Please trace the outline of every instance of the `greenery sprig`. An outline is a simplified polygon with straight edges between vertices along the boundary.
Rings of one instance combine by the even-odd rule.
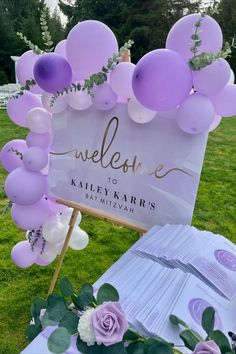
[[[199,48],[201,46],[202,42],[200,38],[200,28],[203,20],[205,16],[204,12],[203,14],[202,12],[199,19],[195,24],[195,29],[194,33],[191,37],[194,43],[192,47],[191,48],[192,53],[193,51],[194,56],[196,56]]]
[[[33,52],[37,55],[39,55],[43,53],[43,52],[38,46],[34,44],[29,40],[28,40],[26,36],[24,36],[21,32],[17,32],[16,34],[30,49],[34,51]]]
[[[48,14],[48,10],[47,7],[44,7],[41,13],[40,20],[42,39],[44,43],[45,47],[45,52],[52,52],[54,48],[53,45],[52,37],[50,33],[47,21]]]
[[[56,92],[56,94],[52,97],[50,105],[53,106],[56,100],[59,96],[64,94],[64,93],[80,91],[80,90],[84,91],[86,90],[89,95],[93,96],[93,87],[96,85],[100,85],[106,82],[107,80],[107,74],[113,70],[118,62],[122,59],[123,55],[131,48],[134,42],[132,40],[128,40],[120,49],[118,53],[114,53],[112,57],[108,59],[107,65],[105,65],[102,69],[102,71],[92,75],[87,79],[84,81],[83,85],[74,83],[69,87],[63,89],[63,90]]]
[[[26,81],[24,86],[21,86],[19,90],[8,98],[9,99],[13,98],[14,99],[18,99],[19,97],[24,95],[25,91],[29,91],[30,89],[36,85],[36,81],[33,79]]]

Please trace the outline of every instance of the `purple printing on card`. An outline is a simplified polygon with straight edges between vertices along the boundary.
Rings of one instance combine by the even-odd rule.
[[[195,298],[189,301],[188,308],[192,318],[197,324],[201,325],[202,317],[202,315],[204,311],[207,307],[215,307],[213,306],[205,300],[200,298]],[[221,329],[222,331],[222,324],[221,320],[217,311],[215,313],[215,324],[214,328],[217,329]]]
[[[217,261],[226,268],[232,271],[236,272],[236,256],[232,253],[228,251],[220,249],[214,252],[214,255]]]

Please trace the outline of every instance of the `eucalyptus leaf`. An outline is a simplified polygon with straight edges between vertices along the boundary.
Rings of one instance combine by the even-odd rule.
[[[76,343],[77,348],[81,353],[86,354],[88,353],[88,347],[86,343],[82,341],[79,335],[78,335]]]
[[[67,329],[70,334],[74,334],[78,332],[78,324],[79,320],[78,316],[74,313],[73,312],[70,312],[66,313],[64,317],[63,317],[59,323],[59,327],[63,327]]]
[[[116,289],[111,285],[107,283],[104,283],[99,289],[97,295],[97,301],[98,305],[102,304],[109,301],[115,302],[119,301],[119,295]]]
[[[53,332],[52,332],[48,339],[47,345],[49,350],[54,353],[57,354],[63,353],[69,348],[70,344],[71,335],[69,333],[65,328],[61,327],[62,328],[58,328]]]
[[[47,300],[48,305],[47,310],[47,312],[50,320],[51,319],[53,321],[59,322],[65,315],[67,312],[68,311],[63,297],[54,294],[50,294]]]
[[[202,317],[202,326],[204,330],[205,330],[209,337],[210,337],[214,329],[215,319],[215,311],[213,307],[207,307],[204,311]]]
[[[173,351],[171,346],[167,343],[163,341],[156,341],[148,346],[147,350],[147,354],[151,354],[155,353],[162,354],[173,354]]]
[[[61,293],[65,296],[72,296],[74,292],[73,287],[71,283],[67,277],[63,277],[60,281],[60,287]]]
[[[48,313],[46,312],[43,316],[41,322],[42,327],[45,328],[49,326],[53,326],[53,325],[57,324],[57,321],[54,321],[50,319]]]
[[[87,283],[83,284],[78,294],[77,298],[77,302],[78,306],[82,309],[84,309],[88,306],[92,304],[93,298],[93,288],[91,284]]]
[[[144,343],[138,342],[130,344],[127,348],[127,353],[130,354],[145,354],[145,352],[146,354],[145,347]]]
[[[38,334],[42,331],[42,327],[41,326],[31,325],[30,325],[26,328],[25,333],[25,334],[30,341],[31,341],[38,336]]]
[[[102,349],[101,354],[127,354],[127,352],[124,346],[124,343],[122,342],[114,344],[113,345],[107,346],[102,345]]]
[[[180,333],[180,337],[183,341],[186,347],[190,349],[190,350],[194,350],[196,346],[199,342],[199,341],[193,334],[190,330],[184,330],[184,331]]]
[[[123,340],[129,340],[127,341],[136,340],[139,338],[139,334],[129,329],[125,332],[125,333],[123,337]]]

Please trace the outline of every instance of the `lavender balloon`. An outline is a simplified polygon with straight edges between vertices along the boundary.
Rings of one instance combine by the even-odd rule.
[[[36,54],[31,50],[30,50],[21,55],[21,56],[17,62],[16,70],[16,74],[19,81],[22,86],[25,86],[26,81],[29,80],[34,79],[34,74],[33,72],[34,66],[39,57],[37,54]],[[30,92],[37,94],[41,94],[42,93],[42,89],[36,84],[37,85],[30,87]]]
[[[214,105],[216,113],[224,117],[230,117],[235,115],[236,113],[236,85],[232,84],[228,85],[222,90],[217,94],[215,96],[211,96],[211,99]]]
[[[212,64],[205,67],[198,71],[193,71],[193,82],[195,90],[200,93],[207,95],[214,94],[221,90],[226,86],[230,79],[231,74],[231,70],[228,62],[224,59],[220,59],[213,62]]]
[[[156,111],[165,111],[174,108],[186,99],[192,87],[192,77],[190,69],[186,61],[177,53],[171,50],[165,49],[159,49],[150,52],[143,57],[141,59],[137,64],[133,76],[133,90],[136,97],[141,104],[150,109]]]
[[[103,84],[95,87],[94,86],[92,101],[95,107],[99,110],[105,111],[110,110],[116,105],[118,97],[111,88],[110,84],[106,83]]]
[[[78,23],[71,31],[68,36],[66,45],[67,57],[70,64],[74,72],[78,74],[79,80],[87,79],[91,75],[100,71],[104,65],[106,65],[108,60],[113,54],[118,52],[118,44],[116,38],[111,29],[101,22],[93,20],[89,20]]]
[[[48,132],[42,134],[38,134],[30,131],[27,136],[26,138],[26,142],[28,146],[29,147],[36,146],[41,148],[45,150],[48,148],[51,143],[51,134]]]
[[[46,266],[52,263],[53,262],[47,261],[49,262],[46,262],[40,258],[40,254],[36,259],[34,263],[37,265],[42,266]]]
[[[213,104],[206,96],[196,93],[194,93],[188,97],[185,101],[179,108],[176,114],[177,123],[182,130],[187,133],[192,134],[196,134],[203,133],[209,131],[209,128],[214,118],[215,113]]]
[[[59,42],[58,43],[55,48],[54,51],[57,54],[61,56],[66,59],[67,59],[66,50],[66,39],[63,40]]]
[[[45,177],[41,173],[29,171],[22,167],[21,167],[14,170],[10,173],[6,179],[5,184],[5,191],[9,199],[14,203],[21,205],[30,205],[35,203],[41,199],[43,195],[47,193],[47,181]]]
[[[32,147],[30,148],[24,152],[23,157],[23,161],[25,168],[26,168],[31,171],[39,171],[41,170],[47,165],[48,161],[48,155],[46,151],[38,147]]]
[[[67,106],[67,97],[65,94],[58,97],[56,99],[52,105],[51,101],[52,102],[53,95],[48,93],[43,93],[42,98],[42,103],[45,109],[50,112],[55,114],[60,113],[65,110],[65,109]]]
[[[219,125],[221,123],[222,117],[216,114],[209,128],[209,132],[211,132],[215,130]]]
[[[27,241],[20,241],[22,242],[18,242],[13,248],[11,252],[11,258],[12,260],[15,264],[16,265],[21,268],[27,268],[31,266],[33,264],[37,257],[37,253],[36,253],[32,251],[30,243]]]
[[[36,107],[42,107],[42,105],[41,101],[38,96],[35,95],[28,92],[24,92],[24,94],[16,99],[12,98],[8,100],[7,105],[7,112],[11,120],[16,124],[23,127],[27,127],[26,118],[26,116],[29,110]]]
[[[135,64],[127,62],[122,62],[117,65],[115,69],[111,72],[110,79],[111,86],[114,92],[118,95],[127,98],[133,97],[134,95],[132,85],[132,78],[135,68]]]
[[[11,215],[14,222],[18,227],[24,230],[28,230],[37,229],[41,227],[47,220],[51,215],[51,210],[49,209],[47,201],[43,197],[41,200],[36,203],[32,205],[26,206],[16,205],[18,204],[13,204],[11,211]]]
[[[52,198],[53,197],[48,197],[48,205],[50,209],[51,210],[53,215],[55,215],[64,211],[66,211],[64,210],[68,208],[67,207],[61,204],[56,202],[56,199]]]
[[[52,118],[50,113],[44,109],[42,108],[34,108],[28,112],[26,117],[26,121],[30,130],[35,133],[40,134],[46,133],[47,132],[51,130],[52,124]]]
[[[178,52],[184,59],[188,60],[193,57],[193,52],[191,52],[191,48],[195,42],[191,38],[195,31],[195,24],[201,17],[201,13],[195,13],[186,16],[177,21],[171,29],[167,37],[166,44],[166,48],[174,50]],[[223,42],[223,37],[221,29],[218,23],[214,19],[207,15],[205,15],[202,21],[199,30],[200,32],[201,44],[199,48],[198,55],[202,52],[218,52],[221,50]]]
[[[15,168],[22,167],[23,165],[22,156],[17,153],[23,154],[27,149],[27,145],[25,141],[23,140],[17,139],[15,140],[9,141],[8,143],[4,145],[1,151],[0,155],[0,159],[3,167],[9,172],[13,171]]]
[[[61,90],[66,87],[70,85],[72,81],[72,71],[70,66],[67,60],[61,56],[55,53],[48,53],[41,56],[36,63],[34,67],[34,76],[37,83],[43,90],[50,93],[54,93]]]

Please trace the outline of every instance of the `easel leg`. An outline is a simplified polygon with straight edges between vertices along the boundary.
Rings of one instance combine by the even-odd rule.
[[[60,255],[58,258],[58,259],[55,271],[49,288],[48,295],[52,293],[53,291],[58,278],[59,274],[64,258],[65,254],[67,250],[70,238],[74,228],[79,211],[80,210],[74,209],[70,220],[68,232],[66,238]]]

